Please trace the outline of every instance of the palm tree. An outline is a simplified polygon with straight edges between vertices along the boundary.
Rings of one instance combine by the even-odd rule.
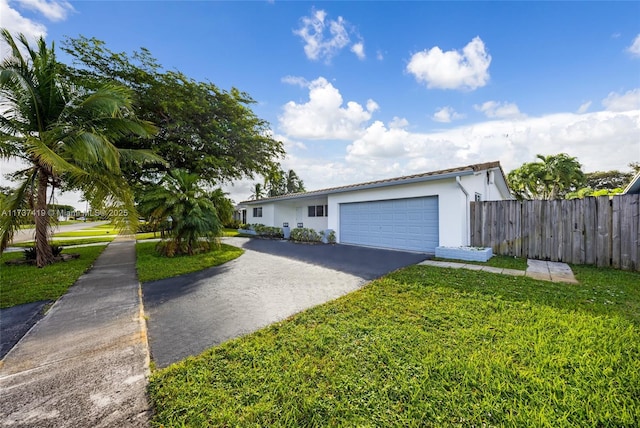
[[[11,49],[11,55],[0,63],[0,155],[4,159],[17,158],[27,163],[28,167],[12,176],[21,184],[5,199],[3,211],[16,214],[21,208],[33,212],[35,223],[36,265],[42,267],[53,262],[54,258],[49,243],[51,217],[46,209],[50,188],[80,189],[95,208],[106,202],[119,209],[110,213],[125,214],[118,219],[130,223],[137,219],[130,190],[120,172],[120,161],[126,157],[133,159],[149,157],[132,151],[121,151],[113,144],[115,140],[133,135],[148,137],[155,130],[150,124],[139,121],[131,114],[132,94],[128,89],[114,83],[107,83],[97,90],[89,92],[74,86],[62,73],[62,66],[56,61],[54,45],[48,48],[43,38],[38,39],[35,49],[30,46],[24,35],[19,35],[18,40],[27,54],[25,59],[12,35],[4,28],[1,35]],[[5,249],[20,223],[18,215],[5,215],[0,218],[0,253]]]
[[[265,196],[264,195],[264,188],[262,184],[260,183],[255,183],[252,195],[249,197],[254,200],[260,199]]]
[[[291,193],[295,193],[304,192],[305,190],[303,181],[299,178],[295,171],[291,169],[285,174],[286,180],[286,193],[290,194]]]
[[[179,169],[175,169],[166,174],[158,184],[146,192],[141,199],[139,208],[141,212],[149,217],[150,222],[157,224],[168,222],[170,226],[170,240],[159,243],[158,250],[163,254],[170,257],[179,254],[185,254],[192,255],[197,252],[210,249],[212,242],[217,243],[216,239],[222,233],[222,225],[212,198],[218,196],[208,193],[199,186],[200,176]]]
[[[568,193],[577,189],[583,184],[585,179],[580,164],[577,159],[564,153],[546,156],[537,155],[538,162],[526,163],[508,174],[509,185],[518,199],[555,199],[562,198]]]

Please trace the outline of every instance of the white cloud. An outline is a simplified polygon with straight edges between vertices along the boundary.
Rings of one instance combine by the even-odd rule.
[[[337,139],[346,140],[356,138],[361,134],[363,124],[371,119],[372,113],[380,107],[374,100],[368,100],[365,108],[353,101],[348,101],[345,108],[343,104],[343,98],[339,91],[322,76],[309,84],[309,101],[302,104],[291,101],[283,105],[283,113],[279,118],[279,123],[284,133],[288,136],[296,138],[321,139]]]
[[[461,119],[465,117],[465,115],[456,112],[452,107],[447,106],[439,109],[436,112],[432,117],[432,120],[442,123],[449,123],[453,120]]]
[[[627,50],[632,56],[636,57],[640,57],[640,34],[638,34],[635,38],[632,43],[627,49]]]
[[[428,88],[451,89],[463,89],[474,90],[487,84],[489,80],[488,68],[491,62],[491,56],[486,52],[484,42],[478,37],[476,37],[463,48],[462,52],[455,50],[444,52],[437,46],[414,54],[406,68],[409,73],[413,74],[418,82],[425,83]]]
[[[630,90],[623,94],[619,94],[615,92],[611,92],[602,102],[603,105],[607,110],[619,112],[640,109],[640,88],[635,88],[637,89]]]
[[[359,42],[352,45],[351,50],[360,60],[364,60],[366,57],[364,50],[364,46],[363,42]]]
[[[521,118],[526,116],[520,112],[518,107],[515,103],[511,103],[492,101],[488,101],[480,105],[474,105],[475,109],[485,114],[489,118]]]
[[[376,58],[379,62],[380,61],[384,60],[384,55],[382,51],[378,50],[376,53]]]
[[[581,105],[580,106],[577,111],[578,114],[582,114],[587,112],[590,107],[592,103],[591,101],[587,101]]]
[[[304,49],[307,59],[314,60],[324,59],[327,63],[344,48],[348,46],[351,42],[350,33],[356,34],[359,41],[355,43],[351,46],[351,51],[360,59],[365,59],[364,47],[364,43],[349,23],[340,16],[336,20],[328,19],[327,14],[324,10],[312,10],[311,16],[305,16],[301,18],[301,27],[293,33],[301,37],[305,44]]]
[[[409,124],[408,120],[405,118],[394,117],[390,123],[387,125],[391,128],[406,128]]]
[[[296,86],[305,87],[309,86],[309,82],[304,78],[299,76],[289,76],[282,77],[281,81],[284,83]]]
[[[6,28],[16,39],[18,34],[23,34],[32,45],[38,38],[46,36],[46,27],[39,23],[33,21],[24,17],[16,10],[10,6],[7,0],[0,0],[0,15],[2,18],[2,27]],[[0,60],[10,56],[10,49],[3,39],[0,42]]]
[[[16,0],[20,5],[26,9],[35,11],[41,14],[50,21],[56,22],[65,20],[70,12],[74,10],[72,6],[69,2],[64,0],[60,1],[36,0]]]

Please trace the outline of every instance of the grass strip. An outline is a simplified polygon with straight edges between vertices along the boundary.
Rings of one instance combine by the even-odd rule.
[[[523,426],[544,427],[607,426],[636,426],[640,420],[640,311],[640,274],[584,267],[573,267],[581,285],[568,285],[474,271],[413,266],[388,275],[347,296],[309,310],[247,336],[226,343],[152,374],[149,390],[156,411],[152,426],[212,427],[217,426],[408,426]]]
[[[118,230],[114,229],[111,225],[109,228],[92,228],[75,231],[63,232],[54,234],[54,237],[76,237],[97,236],[110,235],[115,237],[119,234]]]
[[[59,240],[54,239],[49,243],[52,245],[67,247],[67,246],[88,244],[99,243],[108,243],[114,240],[116,236],[105,236],[103,237],[93,237],[73,239],[69,239]],[[34,246],[34,241],[24,242],[19,243],[11,244],[12,247],[19,247],[26,248]]]
[[[514,257],[498,255],[495,255],[486,262],[475,261],[471,261],[452,259],[438,258],[434,258],[431,260],[439,261],[469,264],[481,265],[488,266],[505,269],[526,270],[528,266],[526,259]]]
[[[45,300],[56,300],[65,293],[70,286],[85,272],[90,268],[95,260],[104,249],[104,246],[76,248],[63,251],[65,253],[71,253],[80,254],[80,258],[64,262],[58,262],[40,269],[31,265],[5,265],[4,262],[8,260],[23,257],[22,252],[14,253],[4,253],[0,259],[0,307],[5,308],[21,304]]]
[[[244,253],[242,249],[221,243],[218,249],[205,253],[197,254],[193,256],[179,256],[170,258],[159,255],[155,249],[157,242],[139,242],[136,244],[137,258],[136,265],[140,282],[147,282],[176,276],[201,270],[222,264],[238,257]]]

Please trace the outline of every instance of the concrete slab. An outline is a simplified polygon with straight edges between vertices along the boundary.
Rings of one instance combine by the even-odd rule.
[[[141,307],[141,297],[135,269],[135,241],[124,242],[116,240],[110,244],[96,261],[91,271],[81,277],[62,298],[55,303],[47,314],[6,356],[0,368],[0,426],[23,427],[148,427],[150,410],[146,395],[149,360],[145,324]]]

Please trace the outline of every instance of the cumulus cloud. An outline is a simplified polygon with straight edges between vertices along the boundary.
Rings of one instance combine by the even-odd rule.
[[[70,12],[74,10],[71,4],[65,0],[59,1],[37,0],[18,0],[17,2],[24,8],[40,13],[48,20],[56,22],[65,20]]]
[[[584,171],[623,169],[633,154],[638,154],[638,136],[640,132],[640,110],[624,112],[603,111],[585,114],[566,113],[524,118],[518,120],[502,119],[478,123],[438,132],[414,133],[401,129],[388,128],[379,122],[374,122],[363,135],[348,146],[345,161],[349,163],[383,167],[398,164],[401,175],[427,171],[486,161],[500,160],[506,172],[534,159],[537,153],[552,154],[564,152],[577,157],[584,166]],[[606,147],[615,147],[615,150],[602,150]]]
[[[391,122],[387,125],[391,128],[406,128],[409,124],[408,120],[405,118],[394,117]]]
[[[515,103],[511,103],[492,101],[488,101],[480,105],[474,105],[475,109],[485,114],[489,118],[521,118],[526,116],[520,112],[518,107]]]
[[[627,111],[640,109],[640,88],[635,88],[637,89],[630,90],[623,94],[619,94],[615,92],[611,92],[606,98],[602,100],[602,103],[605,108],[610,111]]]
[[[311,16],[305,16],[300,19],[301,27],[293,32],[301,38],[305,42],[304,51],[308,59],[313,60],[318,60],[323,59],[328,62],[344,48],[351,44],[351,39],[350,34],[355,34],[358,41],[351,46],[351,51],[360,59],[365,59],[364,44],[362,39],[356,32],[353,26],[340,16],[335,20],[327,18],[327,13],[323,10],[312,10]]]
[[[636,57],[640,57],[640,34],[638,34],[635,38],[632,43],[627,49],[627,50],[632,56]]]
[[[374,100],[368,100],[365,107],[355,101],[350,101],[343,105],[343,98],[339,91],[322,76],[309,84],[309,101],[301,104],[291,101],[283,105],[283,112],[279,119],[280,126],[287,136],[297,138],[320,139],[333,139],[346,140],[356,138],[361,134],[364,123],[370,120],[374,111],[378,110],[379,106]]]
[[[309,86],[309,82],[304,78],[299,76],[289,76],[282,77],[281,81],[284,83],[296,86],[305,87]]]
[[[455,111],[452,107],[447,106],[438,109],[434,115],[432,116],[432,120],[442,123],[449,123],[454,120],[461,119],[466,116]]]
[[[491,61],[491,57],[486,51],[484,43],[478,36],[471,41],[461,51],[453,50],[444,52],[437,46],[414,54],[405,69],[414,76],[418,82],[426,84],[428,88],[449,89],[461,89],[474,90],[487,84],[490,76],[488,71]]]

